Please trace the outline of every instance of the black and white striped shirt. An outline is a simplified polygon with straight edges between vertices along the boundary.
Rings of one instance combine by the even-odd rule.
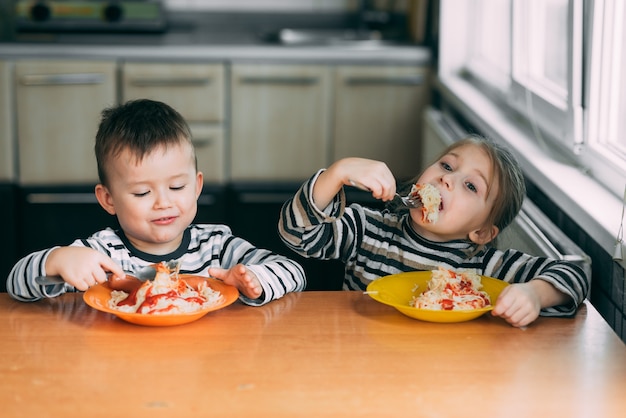
[[[373,210],[354,203],[346,208],[345,194],[342,190],[324,210],[317,209],[312,201],[312,188],[321,170],[303,185],[294,196],[282,208],[279,223],[279,232],[286,245],[296,252],[306,257],[322,259],[340,259],[345,265],[344,290],[364,290],[371,281],[383,276],[410,271],[428,271],[442,267],[448,269],[475,269],[478,274],[493,277],[511,283],[520,283],[535,279],[543,279],[560,291],[570,296],[574,303],[542,309],[541,314],[547,316],[572,316],[589,292],[590,280],[580,267],[568,262],[529,255],[514,249],[503,251],[487,246],[481,247],[467,240],[436,242],[425,239],[412,229],[408,215],[400,215],[385,211]]]
[[[181,260],[181,273],[208,276],[208,267],[230,268],[238,264],[243,264],[257,275],[263,289],[262,297],[253,300],[241,295],[240,299],[246,304],[258,306],[279,298],[290,292],[304,290],[306,283],[303,268],[296,262],[267,250],[257,248],[247,241],[233,235],[229,227],[224,225],[191,225],[184,232],[182,243],[175,252],[165,255],[155,255],[142,252],[133,247],[123,234],[108,228],[98,232],[86,239],[78,239],[70,245],[92,248],[108,255],[126,271],[135,271],[144,266],[162,261]],[[49,297],[55,297],[67,292],[77,291],[74,287],[67,284],[41,286],[35,282],[35,277],[45,275],[45,260],[55,247],[33,253],[20,260],[13,268],[7,280],[7,292],[14,298],[21,301],[34,301]]]

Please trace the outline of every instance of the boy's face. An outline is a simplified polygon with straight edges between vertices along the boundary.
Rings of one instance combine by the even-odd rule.
[[[486,152],[476,145],[465,145],[451,151],[425,170],[417,182],[422,183],[429,183],[437,187],[441,195],[442,203],[440,207],[439,218],[436,223],[428,223],[421,220],[421,209],[411,209],[411,215],[412,223],[415,229],[429,239],[436,241],[446,241],[458,239],[468,239],[480,244],[484,244],[492,240],[498,234],[498,229],[489,222],[488,218],[494,203],[494,199],[498,192],[498,185],[494,179],[491,160]]]
[[[139,250],[152,254],[167,254],[177,249],[182,240],[183,232],[192,222],[197,212],[197,199],[202,189],[203,177],[202,172],[196,172],[192,146],[184,141],[177,145],[157,148],[139,161],[126,149],[117,158],[113,158],[107,168],[109,186],[97,185],[96,195],[100,203],[108,213],[116,215],[121,226],[130,242]]]

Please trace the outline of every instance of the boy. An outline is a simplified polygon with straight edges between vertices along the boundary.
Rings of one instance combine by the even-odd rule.
[[[46,249],[30,254],[17,262],[7,280],[7,292],[17,300],[30,301],[57,296],[69,291],[83,291],[91,286],[107,281],[107,271],[119,277],[149,264],[172,260],[180,260],[180,272],[215,277],[239,289],[243,303],[259,306],[293,291],[302,291],[306,285],[302,267],[294,261],[266,250],[256,248],[248,242],[232,235],[230,228],[224,225],[203,225],[191,224],[197,212],[197,199],[202,190],[203,174],[197,170],[195,154],[188,125],[180,114],[164,103],[142,99],[104,110],[96,138],[95,150],[100,183],[94,188],[97,200],[108,213],[117,217],[121,229],[116,231],[109,228],[98,232],[86,239],[78,239],[69,246]],[[66,283],[41,286],[33,280],[40,275],[59,275]]]

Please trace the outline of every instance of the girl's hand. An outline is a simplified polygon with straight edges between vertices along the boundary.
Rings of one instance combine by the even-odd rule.
[[[317,178],[313,192],[313,200],[318,208],[325,208],[332,200],[344,185],[350,185],[355,182],[370,190],[373,197],[384,201],[388,201],[394,199],[396,188],[396,180],[392,173],[385,163],[375,160],[360,158],[345,158],[335,162]]]
[[[539,314],[541,307],[540,297],[530,283],[517,283],[507,286],[500,294],[491,315],[501,317],[513,326],[518,327],[524,327],[536,320]]]
[[[125,278],[125,274],[121,267],[106,255],[90,248],[68,246],[58,248],[52,251],[47,258],[45,267],[47,275],[57,275],[62,277],[64,281],[73,286],[77,289],[83,291],[94,285],[107,281],[107,271],[121,278]]]
[[[523,327],[533,322],[539,315],[540,309],[573,302],[571,297],[566,294],[561,292],[548,282],[539,278],[535,278],[527,282],[512,284],[506,287],[499,296],[495,306],[492,311],[492,315],[501,317],[514,326],[519,327]]]
[[[251,271],[241,264],[239,264],[229,269],[225,269],[214,267],[209,268],[208,272],[210,276],[221,280],[225,283],[234,286],[247,297],[251,299],[258,299],[262,294],[263,290],[257,276]]]

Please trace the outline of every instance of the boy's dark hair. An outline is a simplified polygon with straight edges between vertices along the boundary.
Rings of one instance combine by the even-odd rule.
[[[191,143],[191,131],[185,119],[175,110],[167,104],[157,101],[145,99],[138,99],[105,109],[101,112],[102,118],[96,135],[95,152],[100,183],[106,186],[107,182],[106,167],[109,160],[119,155],[123,150],[127,149],[140,161],[148,154],[159,146],[177,145],[184,141]]]

